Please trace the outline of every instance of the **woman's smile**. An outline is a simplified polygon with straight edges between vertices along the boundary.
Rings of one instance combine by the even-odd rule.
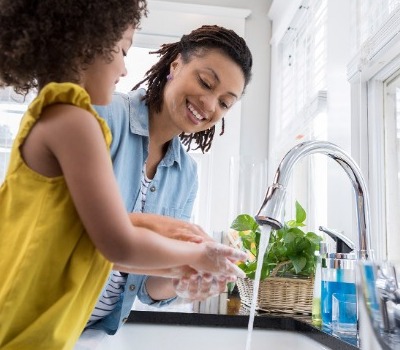
[[[189,115],[190,120],[194,122],[193,123],[197,125],[201,123],[200,122],[207,120],[207,119],[202,112],[198,111],[192,104],[188,102],[187,104],[187,108],[189,111],[188,115]]]

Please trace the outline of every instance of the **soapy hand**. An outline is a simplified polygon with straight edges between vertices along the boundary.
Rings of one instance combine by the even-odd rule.
[[[218,295],[226,290],[226,284],[229,282],[236,282],[236,276],[221,276],[217,277],[207,273],[204,274],[193,274],[189,276],[185,276],[179,279],[174,279],[173,283],[177,296],[190,301],[198,300],[199,301],[204,300],[210,297]]]
[[[203,252],[197,260],[193,262],[190,266],[200,273],[210,273],[216,276],[235,276],[245,278],[245,273],[234,263],[238,261],[244,261],[247,256],[245,252],[219,243],[210,242],[199,243],[203,250]]]

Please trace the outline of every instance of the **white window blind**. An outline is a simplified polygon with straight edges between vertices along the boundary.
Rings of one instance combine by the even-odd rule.
[[[391,15],[393,15],[400,4],[400,0],[353,0],[352,5],[353,21],[352,25],[355,29],[353,33],[353,43],[352,47],[356,49],[361,47],[361,45],[367,41],[367,39],[374,35],[385,23]]]
[[[301,130],[303,125],[310,124],[305,121],[315,116],[320,104],[315,102],[326,100],[326,75],[327,53],[326,37],[327,25],[327,0],[310,0],[303,1],[286,32],[279,44],[281,77],[280,82],[280,91],[278,111],[278,132],[292,135]]]
[[[276,59],[273,63],[275,91],[271,91],[276,102],[271,112],[271,137],[270,164],[278,164],[290,148],[302,141],[318,138],[326,139],[327,117],[326,113],[327,89],[327,64],[328,0],[304,0],[299,2],[297,9],[293,11],[294,15],[285,25],[286,30],[283,35],[276,34],[276,39],[273,43],[276,54]],[[312,226],[316,223],[326,222],[326,159],[310,157],[296,165],[290,182],[286,204],[287,213],[292,212],[294,200],[298,200],[307,208],[308,216],[308,224]],[[317,179],[314,175],[317,171],[319,175]],[[312,199],[314,193],[318,200]],[[279,16],[278,20],[286,20]]]
[[[352,53],[353,59],[348,65],[348,79],[351,81],[360,72],[364,72],[366,76],[370,76],[383,66],[383,61],[387,61],[386,56],[393,56],[390,52],[394,47],[394,43],[399,42],[400,30],[400,0],[353,0],[351,4],[352,19],[351,28]]]

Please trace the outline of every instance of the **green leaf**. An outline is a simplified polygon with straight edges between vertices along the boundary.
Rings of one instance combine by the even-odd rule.
[[[240,231],[239,234],[240,239],[241,239],[243,246],[246,250],[252,250],[252,247],[255,242],[256,236],[256,234],[252,231]]]
[[[301,256],[290,256],[290,259],[293,264],[294,268],[296,273],[300,273],[306,265],[307,261],[307,260],[305,257]]]
[[[312,244],[307,238],[303,237],[298,237],[295,239],[296,251],[299,252],[308,251],[310,247],[314,246]]]
[[[232,293],[234,289],[236,283],[234,282],[229,282],[228,281],[227,286],[228,293]]]
[[[287,226],[291,227],[289,228],[302,227],[306,225],[301,222],[297,222],[296,220],[290,220],[288,221],[287,222]]]
[[[289,228],[287,232],[293,234],[297,237],[304,237],[305,233],[301,229],[297,227]]]
[[[314,244],[318,246],[318,244],[322,241],[322,237],[318,235],[313,232],[307,232],[306,237]]]
[[[232,222],[231,227],[231,228],[237,231],[249,231],[247,230],[257,231],[257,230],[259,226],[255,220],[251,215],[245,214],[241,214]]]
[[[296,212],[296,219],[297,223],[303,223],[306,219],[306,213],[305,211],[298,201],[295,202]]]
[[[270,268],[269,270],[268,266],[264,266],[264,264],[261,272],[260,280],[263,280],[268,277],[270,273]]]

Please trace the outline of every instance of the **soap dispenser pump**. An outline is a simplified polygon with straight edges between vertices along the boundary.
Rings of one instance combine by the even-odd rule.
[[[334,252],[328,250],[327,254],[321,257],[321,311],[322,325],[325,326],[330,327],[332,322],[332,295],[335,293],[356,295],[356,281],[355,276],[357,256],[354,252],[355,246],[351,240],[343,234],[334,230],[320,226],[319,229],[327,234],[336,242]]]

